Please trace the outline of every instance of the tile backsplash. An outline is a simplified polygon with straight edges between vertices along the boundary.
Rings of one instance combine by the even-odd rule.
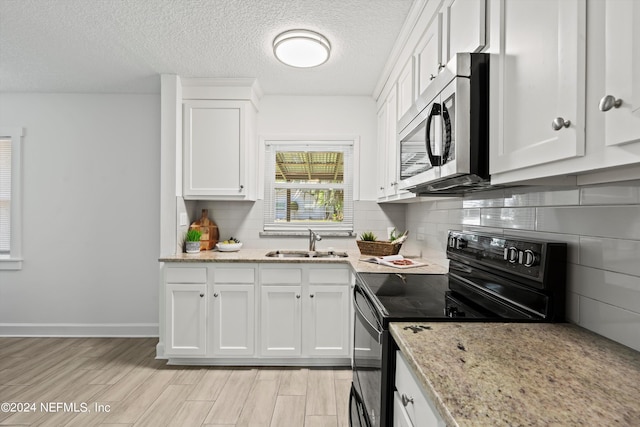
[[[558,189],[525,187],[490,191],[453,199],[427,201],[406,205],[406,227],[412,231],[406,244],[408,249],[432,256],[444,256],[447,229],[470,229],[515,236],[568,242],[568,320],[627,346],[640,350],[640,182],[628,182],[620,184]]]
[[[202,209],[209,209],[209,218],[215,222],[219,229],[221,240],[233,236],[242,241],[246,247],[270,249],[306,249],[308,245],[308,236],[285,236],[264,235],[263,230],[263,201],[259,200],[253,203],[248,202],[210,201],[189,201],[185,202],[185,210],[191,218],[199,218]],[[365,231],[372,231],[382,240],[386,235],[388,227],[395,227],[399,230],[405,230],[405,206],[392,204],[380,205],[373,201],[354,201],[354,228],[357,235]],[[317,245],[318,250],[324,250],[331,248],[338,250],[357,250],[357,245],[354,237],[333,237],[325,235]],[[187,227],[178,230],[183,234]]]

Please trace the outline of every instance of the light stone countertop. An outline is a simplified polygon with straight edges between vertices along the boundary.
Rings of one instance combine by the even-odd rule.
[[[581,328],[570,324],[516,323],[468,323],[427,322],[423,323],[390,323],[391,333],[423,387],[448,426],[640,426],[640,353]],[[412,325],[427,327],[416,333],[406,327]]]
[[[159,258],[159,262],[177,262],[181,263],[198,262],[243,262],[250,263],[254,262],[267,263],[313,263],[317,264],[336,263],[350,264],[355,272],[385,273],[422,274],[446,274],[448,271],[447,267],[435,263],[429,260],[421,259],[417,257],[409,255],[404,255],[405,257],[413,259],[427,265],[401,269],[384,266],[373,263],[361,261],[362,258],[369,258],[370,256],[362,255],[357,251],[351,252],[347,252],[349,256],[345,258],[273,258],[267,257],[264,255],[272,250],[268,249],[247,249],[243,248],[239,251],[235,252],[205,251],[195,254],[180,253],[173,255]]]

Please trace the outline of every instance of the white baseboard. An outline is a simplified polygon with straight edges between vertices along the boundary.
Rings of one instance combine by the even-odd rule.
[[[112,324],[96,324],[54,323],[41,324],[35,323],[0,323],[0,336],[5,337],[159,337],[158,323]]]

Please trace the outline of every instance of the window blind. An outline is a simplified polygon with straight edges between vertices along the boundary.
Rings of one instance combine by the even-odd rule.
[[[303,141],[295,142],[267,141],[265,149],[265,180],[264,231],[301,231],[306,232],[309,227],[318,230],[341,232],[353,232],[353,141]],[[316,183],[296,182],[276,182],[276,156],[277,152],[342,152],[343,170],[343,183],[332,183],[320,182]],[[277,193],[287,189],[296,190],[309,190],[318,191],[329,190],[342,191],[343,198],[342,203],[342,221],[333,221],[323,222],[298,220],[294,222],[284,222],[276,220],[277,216],[276,212],[278,203],[282,203]]]
[[[10,230],[11,192],[11,139],[5,138],[0,138],[0,253],[7,254],[10,252],[10,242],[11,234]]]

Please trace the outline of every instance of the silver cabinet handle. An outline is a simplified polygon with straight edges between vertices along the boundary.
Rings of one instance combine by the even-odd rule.
[[[204,293],[200,293],[199,295],[201,298],[204,297],[205,294]]]
[[[616,99],[614,96],[610,95],[606,95],[600,100],[599,105],[599,110],[603,112],[607,112],[613,108],[619,108],[622,104],[622,99]]]
[[[408,406],[409,403],[413,404],[414,403],[414,399],[411,397],[409,397],[403,393],[401,396],[401,400],[404,407]]]
[[[220,295],[217,293],[218,292],[214,293],[214,295],[212,296],[217,297]]]
[[[439,71],[445,68],[446,66],[446,64],[439,63],[438,66],[438,71]]]
[[[561,117],[558,117],[553,120],[552,125],[553,130],[558,131],[564,128],[562,127],[567,128],[571,125],[571,121],[570,120],[566,120]]]
[[[437,77],[435,75],[431,74],[430,75],[429,79],[432,80],[433,80]]]

